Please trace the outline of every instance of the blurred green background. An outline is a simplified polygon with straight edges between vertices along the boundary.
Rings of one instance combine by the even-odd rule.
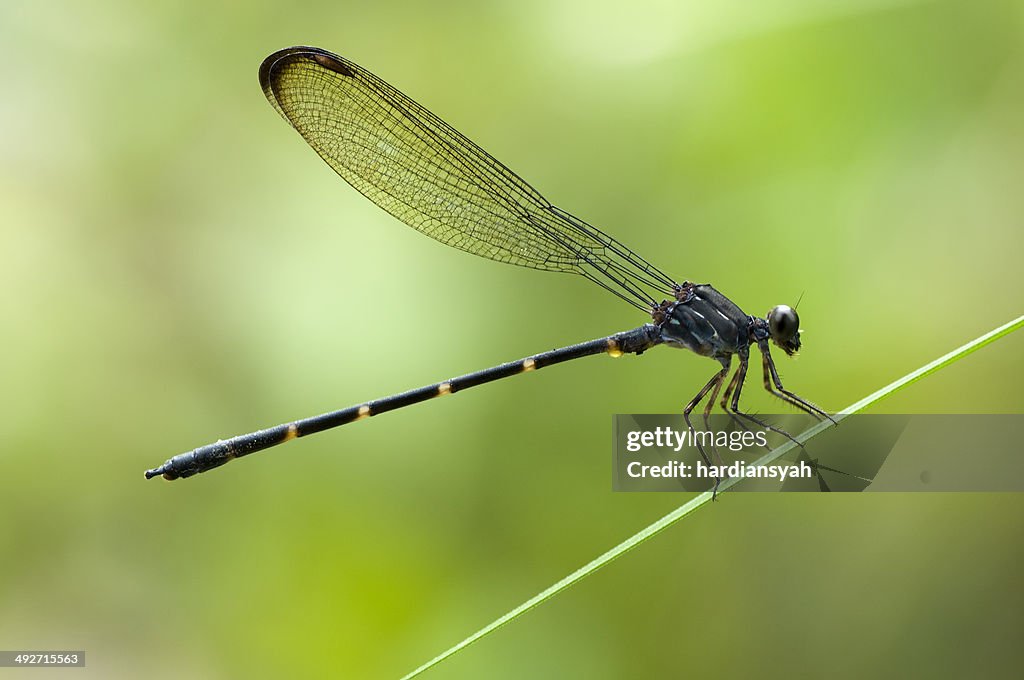
[[[9,2],[0,6],[0,222],[2,327],[0,465],[0,648],[86,649],[89,666],[75,678],[396,677],[422,663],[685,501],[678,495],[611,493],[611,414],[675,412],[715,370],[713,362],[666,348],[614,361],[598,356],[302,440],[185,482],[143,481],[142,471],[195,446],[638,325],[644,317],[582,279],[503,266],[440,246],[387,216],[338,179],[270,108],[257,86],[256,68],[268,53],[291,44],[315,44],[354,59],[418,99],[525,177],[556,204],[607,230],[678,278],[712,282],[751,314],[802,298],[805,352],[780,364],[787,386],[834,411],[1024,311],[1020,269],[1024,207],[1024,10],[1019,2],[603,2],[247,3]],[[1023,662],[1021,495],[730,495],[431,672],[437,678],[756,676],[1015,675]],[[882,403],[887,412],[1022,412],[1024,335],[1017,333]],[[777,411],[754,379],[745,394],[751,410]]]

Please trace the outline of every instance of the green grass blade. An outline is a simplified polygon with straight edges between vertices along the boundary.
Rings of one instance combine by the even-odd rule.
[[[407,680],[421,674],[578,582],[649,539],[712,500],[713,494],[709,490],[699,495],[554,584],[403,677]],[[863,410],[912,383],[963,358],[969,354],[1024,326],[1024,315],[985,334],[908,374],[844,409],[834,416],[835,422]],[[760,458],[754,465],[766,465],[779,458],[796,446],[794,442],[788,441]],[[803,443],[835,424],[828,421],[823,420],[794,438]],[[719,494],[742,480],[738,478],[728,478],[719,485]]]

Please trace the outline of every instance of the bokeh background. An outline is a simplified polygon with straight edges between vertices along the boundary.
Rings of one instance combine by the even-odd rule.
[[[835,411],[1024,311],[1020,272],[1024,207],[1024,11],[1019,2],[608,1],[220,3],[97,1],[0,5],[0,329],[0,648],[85,648],[89,666],[75,678],[395,677],[409,671],[687,500],[682,494],[613,494],[610,489],[611,415],[676,411],[716,369],[708,360],[666,349],[614,361],[598,356],[321,434],[184,482],[143,481],[142,470],[198,445],[638,325],[643,316],[581,279],[499,265],[443,247],[396,222],[340,181],[269,107],[257,86],[256,69],[267,53],[292,44],[317,44],[362,63],[437,112],[568,210],[604,228],[679,278],[712,282],[752,314],[802,297],[805,352],[780,364],[788,386]],[[1024,622],[1020,495],[730,495],[434,670],[436,678],[752,676],[1016,675]],[[889,399],[876,409],[892,412],[1022,412],[1024,335],[1017,333]],[[746,394],[752,410],[778,411],[753,380]]]

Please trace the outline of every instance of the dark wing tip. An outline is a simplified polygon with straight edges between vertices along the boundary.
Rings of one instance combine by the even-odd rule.
[[[275,67],[293,62],[297,59],[307,59],[313,61],[323,67],[345,76],[355,76],[354,72],[342,57],[320,48],[305,46],[295,46],[276,51],[264,59],[259,69],[259,81],[264,92],[272,92]]]

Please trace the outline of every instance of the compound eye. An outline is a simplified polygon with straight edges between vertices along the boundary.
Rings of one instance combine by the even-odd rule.
[[[795,310],[785,305],[780,305],[773,308],[769,313],[767,318],[769,327],[769,331],[774,341],[781,344],[788,342],[796,336],[799,330],[799,318]]]

